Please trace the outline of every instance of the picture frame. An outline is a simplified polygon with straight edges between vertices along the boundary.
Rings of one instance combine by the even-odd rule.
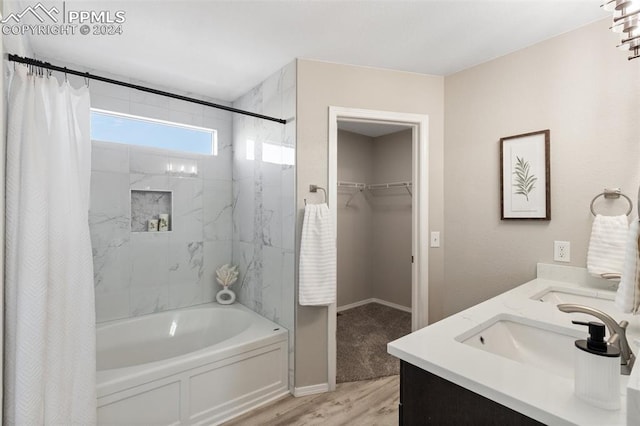
[[[550,191],[550,129],[500,138],[500,178],[501,220],[551,220]]]

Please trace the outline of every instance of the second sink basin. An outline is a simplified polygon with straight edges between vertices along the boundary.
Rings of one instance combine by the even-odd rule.
[[[611,291],[602,291],[557,287],[552,286],[531,296],[531,299],[555,304],[563,304],[567,303],[580,304],[599,309],[609,313],[617,310],[615,306],[615,293]]]
[[[457,337],[457,341],[475,348],[558,375],[573,380],[574,370],[573,364],[575,339],[586,338],[586,333],[579,331],[508,314],[501,314],[470,330]]]

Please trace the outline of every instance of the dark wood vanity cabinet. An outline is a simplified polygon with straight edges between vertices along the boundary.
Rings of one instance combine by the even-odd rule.
[[[449,425],[492,425],[544,425],[542,423],[455,384],[404,361],[401,361],[400,376],[400,389],[399,422],[400,426]]]

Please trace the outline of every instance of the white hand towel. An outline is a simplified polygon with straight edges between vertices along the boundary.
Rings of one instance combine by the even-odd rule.
[[[331,215],[327,203],[321,204],[306,204],[301,239],[299,274],[299,305],[325,306],[336,302],[336,244]]]
[[[593,275],[598,276],[609,273],[617,274],[621,274],[623,269],[625,248],[628,230],[628,220],[626,215],[614,216],[610,216],[596,215],[593,223],[591,236],[588,250],[587,265],[588,272]]]
[[[639,252],[640,224],[637,219],[632,222],[629,230],[627,239],[624,266],[620,283],[617,292],[615,300],[616,306],[626,313],[637,313],[640,303],[640,263]]]

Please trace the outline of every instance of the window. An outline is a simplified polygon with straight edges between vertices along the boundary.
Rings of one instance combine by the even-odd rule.
[[[159,148],[169,150],[208,155],[217,155],[217,130],[199,127],[119,113],[91,108],[91,136],[92,140],[127,144]]]
[[[295,165],[295,149],[291,147],[282,146],[276,143],[270,142],[262,142],[262,162],[285,165]],[[246,160],[255,160],[255,140],[246,139]]]
[[[276,164],[289,165],[295,165],[295,151],[293,148],[279,145],[274,143],[264,142],[262,146],[262,161]]]

